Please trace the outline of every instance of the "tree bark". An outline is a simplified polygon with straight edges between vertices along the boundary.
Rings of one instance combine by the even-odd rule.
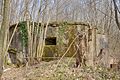
[[[115,20],[117,25],[120,31],[120,25],[118,17],[118,13],[116,12],[118,12],[118,8],[115,0],[113,0],[114,6],[115,16]]]
[[[3,10],[5,10],[3,11],[3,21],[2,21],[1,29],[0,29],[0,78],[1,78],[3,72],[3,64],[4,64],[4,54],[5,54],[6,44],[7,44],[7,34],[9,29],[9,13],[10,11],[9,11],[9,8],[10,8],[10,0],[4,0],[4,9]],[[1,79],[0,80],[1,80]]]

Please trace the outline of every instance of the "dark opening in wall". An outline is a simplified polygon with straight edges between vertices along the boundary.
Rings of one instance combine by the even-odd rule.
[[[45,45],[56,45],[56,37],[47,37],[45,40]]]

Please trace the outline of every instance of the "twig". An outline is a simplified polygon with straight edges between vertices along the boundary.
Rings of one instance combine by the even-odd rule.
[[[55,69],[53,70],[55,71],[60,62],[63,58],[68,52],[71,47],[75,41],[79,36],[78,34],[71,43],[66,51],[60,59],[57,64]]]

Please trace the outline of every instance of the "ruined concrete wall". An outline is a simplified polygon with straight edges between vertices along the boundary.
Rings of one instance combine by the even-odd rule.
[[[109,66],[108,61],[109,63],[109,56],[110,54],[108,52],[108,47],[109,49],[108,44],[108,39],[106,35],[102,34],[97,34],[96,37],[97,37],[96,40],[96,45],[97,57],[99,61],[98,64],[100,64],[105,67],[108,67]]]
[[[15,48],[19,51],[22,51],[23,50],[22,43],[21,41],[19,28],[18,27],[14,35],[11,43],[10,48]],[[9,33],[9,39],[10,39],[13,33],[14,29],[15,28],[11,28],[10,32]]]
[[[13,60],[15,60],[13,59],[18,60],[22,63],[24,62],[26,58],[25,59],[26,55],[25,57],[26,53],[25,50],[23,49],[25,49],[22,44],[20,32],[19,27],[16,29],[16,31],[13,37],[10,45],[9,48],[10,49],[16,50],[17,51],[13,53],[17,55],[16,56],[12,55],[11,54],[11,53],[8,54],[12,56],[10,57],[12,61]],[[13,34],[14,28],[13,26],[11,29],[10,27],[9,34],[9,40],[10,40]],[[8,52],[9,52],[9,51],[8,50]]]

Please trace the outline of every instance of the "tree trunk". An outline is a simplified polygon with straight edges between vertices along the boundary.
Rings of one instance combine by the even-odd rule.
[[[115,0],[113,0],[114,6],[115,18],[115,20],[119,30],[120,30],[120,25],[118,15],[118,8]]]
[[[10,0],[4,0],[4,8],[3,15],[3,19],[0,31],[0,78],[2,76],[3,71],[4,57],[6,47],[7,41],[7,34],[9,30],[9,14],[10,10],[9,12],[10,4]],[[1,80],[2,79],[0,79],[0,80]]]
[[[96,28],[94,26],[93,30],[92,34],[93,33],[92,37],[93,41],[92,46],[93,44],[92,48],[93,52],[92,51],[93,55],[93,66],[95,63],[94,62],[96,55],[97,57],[96,46]]]
[[[91,39],[88,44],[90,45],[88,45],[89,49],[88,53],[89,51],[89,65],[87,66],[91,66],[94,67],[94,61],[97,54],[96,51],[96,28],[93,27],[91,35]],[[89,34],[89,36],[90,36],[90,35]]]

